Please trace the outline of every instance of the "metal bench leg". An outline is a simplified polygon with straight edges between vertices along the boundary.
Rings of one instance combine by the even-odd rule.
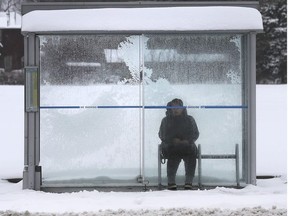
[[[161,157],[160,152],[161,154],[160,144],[158,147],[158,189],[161,190],[162,188],[162,181],[161,166]]]
[[[199,188],[202,188],[202,170],[201,155],[201,146],[199,143],[198,148],[198,182]]]
[[[239,146],[240,145],[236,144],[235,151],[236,160],[235,158],[236,170],[236,179],[237,187],[240,187],[239,176]]]

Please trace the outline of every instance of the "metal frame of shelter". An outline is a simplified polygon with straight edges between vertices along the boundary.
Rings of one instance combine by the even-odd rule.
[[[25,137],[23,183],[23,189],[28,189],[41,190],[42,174],[40,163],[40,115],[39,108],[40,100],[39,69],[39,41],[36,36],[40,32],[22,32],[24,36],[24,45],[25,83]],[[248,145],[245,146],[243,159],[249,165],[244,170],[248,171],[244,175],[246,184],[256,184],[256,37],[257,31],[248,30],[243,32],[247,36],[245,42],[247,56],[246,71],[248,71],[247,77],[248,93],[248,116],[247,129]],[[206,2],[150,2],[141,1],[137,2],[100,2],[58,3],[27,3],[22,5],[22,16],[34,10],[47,10],[97,8],[121,8],[160,7],[191,6],[195,7],[200,6],[227,6],[250,7],[258,9],[258,2],[245,1],[237,2],[216,1]],[[231,31],[224,30],[220,33],[239,33]],[[74,34],[72,32],[67,34]]]

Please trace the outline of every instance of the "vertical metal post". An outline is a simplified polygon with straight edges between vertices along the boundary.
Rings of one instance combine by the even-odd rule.
[[[256,34],[255,32],[251,32],[248,36],[248,70],[249,76],[248,99],[249,102],[248,107],[249,107],[248,112],[248,145],[246,149],[245,154],[247,154],[247,162],[248,164],[246,172],[247,173],[246,178],[246,183],[256,185]]]
[[[140,177],[142,180],[142,184],[144,181],[144,132],[145,126],[144,111],[144,56],[143,52],[144,52],[143,44],[143,40],[142,35],[139,35],[139,60],[140,86],[140,104],[141,108],[140,113]]]
[[[247,34],[242,37],[242,40],[241,59],[243,59],[242,66],[242,75],[243,73],[242,82],[242,104],[245,105],[249,105],[249,92],[248,94],[250,75],[248,65],[249,60],[248,53],[248,44],[247,42],[248,38]],[[241,151],[242,155],[241,159],[241,168],[242,174],[241,179],[246,179],[247,162],[246,157],[246,150],[248,146],[249,139],[248,138],[249,125],[248,116],[249,110],[247,109],[242,109],[242,140]],[[239,167],[240,165],[240,161],[239,162]],[[240,155],[239,158],[240,159]]]
[[[25,90],[25,121],[24,130],[25,134],[24,143],[25,147],[24,156],[23,186],[23,189],[29,189],[40,190],[41,182],[41,167],[39,167],[40,155],[40,143],[39,139],[40,135],[39,102],[39,70],[36,69],[39,65],[37,55],[37,44],[35,34],[28,34],[25,38],[24,47],[25,45]],[[28,69],[33,71],[28,71]],[[29,91],[26,89],[30,89]]]

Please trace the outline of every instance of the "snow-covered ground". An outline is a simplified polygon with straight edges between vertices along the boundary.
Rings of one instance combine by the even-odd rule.
[[[263,180],[257,179],[257,186],[249,185],[243,189],[235,189],[219,187],[211,190],[178,191],[174,192],[168,191],[128,192],[113,192],[85,191],[74,193],[55,194],[28,190],[22,190],[22,182],[15,184],[9,183],[4,180],[0,180],[0,215],[49,215],[53,213],[59,215],[222,215],[287,215],[287,209],[287,94],[287,85],[257,85],[257,175],[273,175],[282,177]],[[0,179],[22,177],[24,154],[24,86],[0,86]]]
[[[127,192],[103,192],[93,191],[91,192],[85,191],[74,193],[53,194],[49,193],[25,190],[21,190],[21,183],[15,184],[11,184],[1,181],[0,186],[0,211],[11,210],[19,212],[41,212],[63,214],[68,214],[69,212],[78,213],[89,215],[97,212],[101,215],[114,215],[115,211],[119,215],[184,215],[184,213],[191,215],[228,215],[228,212],[245,211],[244,215],[264,215],[263,211],[267,210],[274,215],[281,215],[280,213],[286,211],[286,186],[283,179],[276,178],[267,180],[259,180],[257,186],[250,185],[243,189],[239,189],[217,188],[212,190],[180,191],[171,191]],[[251,210],[246,209],[256,207],[255,214],[251,214]],[[134,213],[131,213],[132,209]]]

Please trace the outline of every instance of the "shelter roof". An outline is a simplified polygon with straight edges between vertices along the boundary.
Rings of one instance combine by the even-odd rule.
[[[249,31],[263,31],[262,17],[259,11],[255,8],[228,6],[206,6],[204,7],[163,7],[141,8],[110,8],[88,9],[45,10],[35,10],[23,15],[22,22],[22,32],[67,32],[74,31],[78,32],[85,31],[177,31]]]

